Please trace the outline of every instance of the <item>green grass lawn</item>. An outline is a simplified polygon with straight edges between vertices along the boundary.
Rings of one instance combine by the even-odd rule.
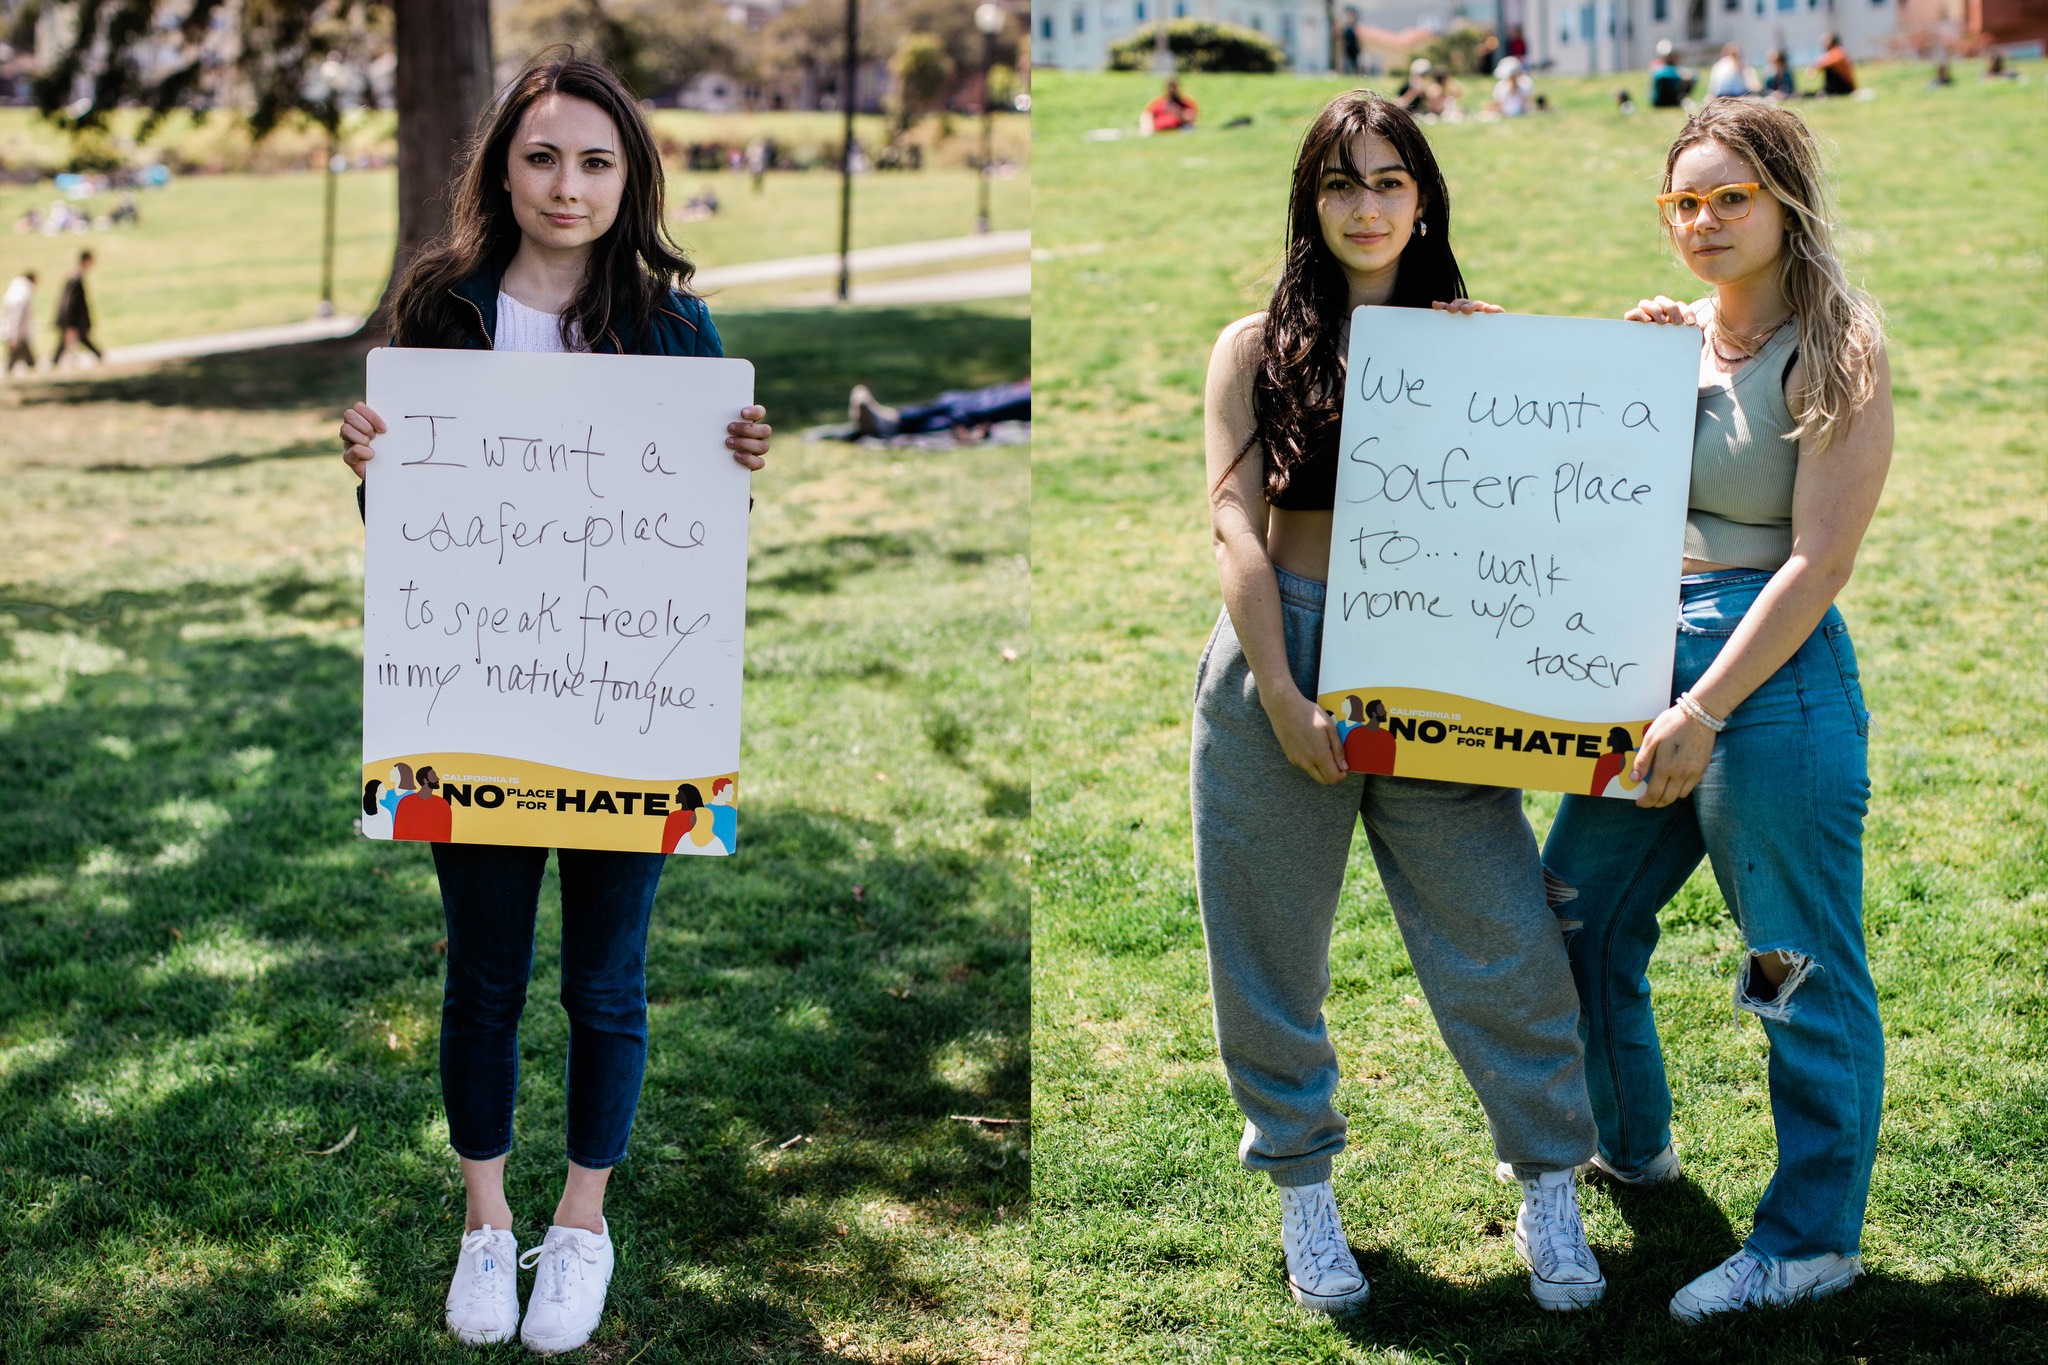
[[[439,1327],[463,1201],[439,1103],[436,1055],[443,927],[426,850],[358,840],[351,825],[359,733],[361,532],[332,436],[335,412],[361,392],[361,353],[337,343],[0,388],[0,459],[11,493],[0,557],[0,769],[18,802],[0,837],[0,1358],[9,1361],[471,1361]],[[611,1185],[619,1269],[589,1361],[1020,1361],[1026,1332],[1028,1127],[953,1120],[1027,1117],[1026,454],[1014,446],[939,455],[806,445],[783,438],[755,485],[747,676],[747,847],[736,859],[679,861],[663,882],[650,946],[651,1060],[630,1156]],[[720,316],[729,351],[756,361],[763,398],[785,430],[838,415],[854,378],[903,394],[1010,379],[1027,364],[1022,300],[977,308]],[[559,934],[551,876],[523,1040],[524,1079],[508,1185],[524,1243],[543,1232],[560,1184],[566,1023],[555,1001]]]
[[[1235,1162],[1240,1125],[1213,1049],[1187,814],[1188,712],[1195,660],[1219,607],[1203,489],[1199,392],[1209,346],[1224,322],[1262,307],[1280,254],[1288,170],[1301,129],[1337,84],[1299,78],[1190,77],[1206,126],[1191,137],[1088,142],[1087,130],[1126,125],[1154,88],[1151,78],[1038,72],[1036,86],[1034,561],[1034,1339],[1039,1361],[1995,1361],[2039,1358],[2048,1316],[2048,746],[2047,475],[2040,435],[2048,346],[2042,315],[2048,89],[2033,62],[2027,84],[1925,89],[1926,66],[1872,67],[1876,99],[1799,106],[1835,149],[1851,269],[1889,309],[1898,417],[1897,462],[1843,607],[1856,634],[1875,728],[1865,916],[1890,1047],[1886,1116],[1864,1243],[1869,1280],[1849,1296],[1780,1316],[1682,1331],[1665,1316],[1672,1291],[1737,1248],[1772,1165],[1762,1030],[1728,1008],[1742,942],[1704,871],[1668,910],[1654,974],[1688,1180],[1673,1189],[1629,1194],[1587,1186],[1586,1223],[1612,1285],[1603,1308],[1564,1318],[1537,1310],[1510,1242],[1518,1192],[1494,1182],[1483,1117],[1431,1023],[1360,839],[1332,956],[1331,1019],[1353,1138],[1335,1184],[1375,1293],[1358,1318],[1333,1324],[1294,1311],[1281,1281],[1277,1199]],[[1692,287],[1662,246],[1650,201],[1677,115],[1613,113],[1615,77],[1539,83],[1559,104],[1551,116],[1429,130],[1452,187],[1454,241],[1472,291],[1518,311],[1616,318],[1641,295]],[[1528,797],[1541,834],[1556,798]]]
[[[181,176],[163,191],[136,194],[143,221],[135,228],[53,237],[11,231],[25,209],[46,209],[56,194],[51,185],[0,185],[0,279],[30,268],[39,275],[37,348],[46,362],[55,340],[49,324],[61,282],[83,247],[97,257],[89,286],[101,348],[299,321],[312,316],[320,295],[324,177],[302,172]],[[668,192],[673,234],[700,268],[837,251],[840,215],[840,178],[826,171],[773,173],[756,193],[744,175],[695,173],[671,167]],[[976,225],[977,175],[958,166],[934,166],[920,172],[876,173],[855,178],[852,242],[859,247],[969,235]],[[337,184],[336,310],[360,315],[375,305],[385,282],[396,232],[396,172],[388,169],[346,173]],[[991,181],[991,222],[1001,232],[1029,225],[1030,176],[1021,120],[1006,120],[1006,138],[1020,162],[1016,174]],[[714,218],[685,222],[677,215],[688,198],[708,190],[717,194],[721,210]],[[754,304],[819,285],[802,281],[749,292],[739,301]],[[26,110],[0,110],[0,138],[25,135]],[[102,194],[86,205],[96,214],[110,210],[117,196]],[[792,116],[757,116],[773,129]],[[993,263],[973,260],[941,268],[960,269]]]

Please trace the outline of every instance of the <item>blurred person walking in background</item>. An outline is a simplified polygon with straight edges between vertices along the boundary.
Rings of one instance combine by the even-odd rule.
[[[54,321],[60,335],[52,360],[53,369],[60,365],[68,348],[82,347],[92,353],[96,359],[104,360],[102,354],[91,338],[92,316],[85,288],[85,276],[95,262],[91,250],[80,251],[76,269],[66,280],[62,288]]]
[[[25,271],[10,282],[0,303],[0,339],[4,339],[6,350],[5,374],[11,376],[17,363],[23,363],[32,374],[36,367],[36,358],[32,346],[33,321],[32,316],[34,290],[37,277],[33,271]]]

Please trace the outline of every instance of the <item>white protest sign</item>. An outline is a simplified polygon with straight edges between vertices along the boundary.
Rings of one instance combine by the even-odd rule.
[[[750,475],[725,447],[726,427],[752,399],[753,366],[727,359],[379,348],[368,355],[367,402],[387,424],[366,477],[363,828],[371,837],[726,854],[735,846]]]
[[[1317,700],[1335,716],[1353,770],[1632,797],[1625,770],[1645,725],[1670,704],[1677,599],[1697,390],[1700,333],[1692,328],[1518,315],[1466,315],[1372,306],[1353,314]]]

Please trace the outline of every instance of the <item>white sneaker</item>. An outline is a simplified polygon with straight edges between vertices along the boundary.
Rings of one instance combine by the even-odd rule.
[[[510,1340],[518,1326],[517,1265],[519,1254],[513,1233],[486,1225],[463,1236],[459,1261],[446,1298],[445,1319],[449,1331],[466,1344],[483,1345]]]
[[[1641,1167],[1634,1170],[1624,1170],[1609,1163],[1606,1158],[1597,1152],[1580,1170],[1595,1169],[1608,1178],[1620,1184],[1636,1187],[1656,1185],[1677,1179],[1681,1171],[1679,1158],[1673,1146],[1668,1143],[1662,1151]]]
[[[614,1253],[608,1234],[593,1234],[583,1229],[556,1225],[550,1227],[543,1243],[520,1256],[519,1265],[536,1268],[536,1276],[520,1332],[521,1342],[531,1351],[541,1354],[566,1352],[584,1345],[601,1320],[608,1284],[614,1268]]]
[[[1668,1143],[1664,1150],[1638,1170],[1628,1171],[1614,1166],[1597,1152],[1577,1169],[1582,1173],[1596,1171],[1614,1182],[1633,1187],[1642,1187],[1660,1184],[1677,1179],[1680,1174],[1680,1162],[1674,1147]],[[1496,1178],[1504,1184],[1518,1183],[1511,1163],[1498,1162],[1495,1169]]]
[[[1670,1302],[1671,1316],[1681,1322],[1696,1323],[1711,1315],[1743,1311],[1752,1307],[1786,1305],[1801,1299],[1824,1298],[1849,1287],[1861,1274],[1860,1257],[1829,1254],[1798,1260],[1768,1261],[1745,1248],[1679,1290]]]
[[[1369,1297],[1369,1285],[1350,1251],[1329,1181],[1309,1185],[1278,1187],[1282,1205],[1282,1234],[1288,1281],[1293,1298],[1301,1307],[1316,1312],[1335,1315],[1355,1311]]]
[[[1520,1182],[1525,1197],[1516,1219],[1514,1243],[1517,1254],[1531,1269],[1530,1290],[1541,1307],[1554,1311],[1569,1311],[1594,1305],[1603,1297],[1607,1283],[1586,1241],[1577,1203],[1575,1170],[1565,1169]]]

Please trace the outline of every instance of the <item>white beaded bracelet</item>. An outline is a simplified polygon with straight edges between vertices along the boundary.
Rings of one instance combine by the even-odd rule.
[[[1680,694],[1677,699],[1677,704],[1690,717],[1715,734],[1723,732],[1726,726],[1726,721],[1713,715],[1688,691]]]

